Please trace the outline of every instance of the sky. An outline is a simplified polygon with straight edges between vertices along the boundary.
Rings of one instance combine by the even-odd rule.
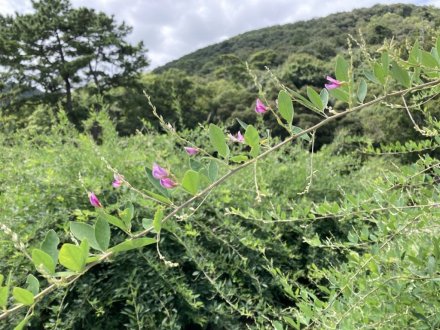
[[[150,70],[203,47],[214,44],[239,34],[256,29],[326,16],[332,13],[347,11],[357,8],[370,7],[375,4],[408,3],[419,5],[432,5],[440,7],[440,0],[402,0],[398,1],[388,0],[335,0],[329,1],[305,0],[71,0],[73,7],[87,6],[114,16],[118,22],[124,21],[134,29],[128,40],[135,43],[142,40],[148,50],[148,57],[150,61]],[[0,0],[0,13],[4,15],[16,12],[23,13],[32,12],[31,0]]]

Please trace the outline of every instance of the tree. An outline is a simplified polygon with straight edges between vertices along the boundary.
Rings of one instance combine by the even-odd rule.
[[[4,83],[3,92],[0,96],[0,105],[11,105],[12,100],[17,100],[16,96],[25,93],[38,94],[38,99],[43,99],[45,103],[53,104],[62,100],[68,113],[72,117],[73,110],[72,93],[75,89],[86,86],[102,96],[111,87],[126,86],[135,81],[141,69],[148,65],[143,44],[131,45],[125,39],[132,29],[124,23],[118,25],[114,17],[88,8],[72,8],[70,0],[45,0],[43,1],[32,1],[34,12],[30,14],[10,16],[0,16],[0,79]],[[21,101],[30,99],[21,97]]]

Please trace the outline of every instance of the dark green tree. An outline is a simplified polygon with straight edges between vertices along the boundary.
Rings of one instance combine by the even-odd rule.
[[[48,0],[40,1],[32,0],[34,12],[30,14],[15,14],[15,16],[0,16],[0,80],[4,83],[0,97],[0,105],[7,105],[9,109],[14,109],[11,102],[29,101],[29,96],[35,96],[49,104],[55,104],[62,101],[70,117],[75,118],[72,93],[75,89],[87,86],[93,93],[104,95],[110,88],[129,85],[134,82],[141,69],[148,65],[143,44],[132,45],[125,40],[132,29],[124,23],[118,24],[114,17],[88,8],[73,8],[69,0]]]

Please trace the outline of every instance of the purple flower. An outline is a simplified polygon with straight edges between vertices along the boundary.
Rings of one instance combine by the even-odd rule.
[[[197,154],[199,151],[199,149],[198,148],[190,147],[184,147],[184,148],[188,155],[192,156]]]
[[[152,174],[154,178],[158,179],[162,179],[168,177],[169,174],[168,174],[167,170],[161,167],[156,163],[153,163]]]
[[[342,84],[343,83],[329,76],[326,77],[326,78],[329,83],[327,84],[325,84],[325,88],[328,90],[339,88]]]
[[[255,112],[263,114],[264,113],[267,111],[267,108],[261,100],[257,98],[256,102],[255,111]]]
[[[178,184],[171,179],[167,177],[165,178],[160,179],[160,185],[165,188],[167,189],[171,189],[176,187]]]
[[[97,197],[93,192],[89,192],[88,194],[90,203],[91,203],[91,205],[97,208],[102,208],[102,205]]]
[[[122,185],[124,178],[122,175],[118,174],[115,173],[114,176],[114,181],[112,182],[112,186],[116,188],[120,187]]]
[[[244,138],[240,131],[238,131],[238,132],[235,136],[231,134],[228,135],[229,139],[233,142],[237,142],[242,143],[244,142]]]

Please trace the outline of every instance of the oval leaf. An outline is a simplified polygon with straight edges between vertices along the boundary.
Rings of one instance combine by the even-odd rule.
[[[100,250],[100,247],[96,240],[95,235],[95,228],[89,224],[77,222],[70,222],[70,230],[73,235],[79,240],[82,241],[86,239],[92,248],[97,249],[95,250]]]
[[[182,187],[190,193],[194,195],[198,192],[199,185],[200,180],[199,173],[192,170],[188,170],[185,174],[182,180]]]
[[[38,271],[49,274],[54,274],[56,265],[52,257],[48,254],[42,250],[38,249],[33,249],[32,254],[32,260],[37,270]]]
[[[112,215],[105,213],[101,213],[99,216],[109,223],[123,230],[123,231],[127,231],[128,230],[124,222],[118,218]]]
[[[292,100],[288,93],[282,90],[279,92],[278,99],[278,109],[281,115],[286,121],[289,125],[291,125],[293,120],[294,114],[294,110]]]
[[[31,274],[30,273],[27,277],[26,283],[27,285],[27,290],[29,290],[34,296],[38,294],[39,292],[40,286],[39,282],[37,278]]]
[[[320,95],[312,88],[308,86],[307,87],[307,96],[308,96],[310,100],[317,109],[321,111],[324,109],[323,104],[321,100]]]
[[[105,221],[102,217],[98,217],[97,221],[95,225],[95,239],[99,247],[99,250],[104,251],[108,250],[111,234],[110,227],[107,221]]]
[[[208,174],[209,178],[212,182],[216,180],[218,173],[218,165],[216,161],[215,160],[211,160],[209,165]]]
[[[78,272],[82,271],[85,265],[87,257],[83,257],[83,249],[76,245],[66,243],[60,248],[59,259],[60,264],[68,269],[73,271]]]
[[[47,232],[46,236],[41,245],[41,250],[45,252],[52,257],[53,260],[55,264],[57,263],[58,259],[58,249],[59,239],[56,233],[53,229],[52,229]]]
[[[323,88],[320,93],[320,98],[323,105],[322,111],[323,110],[327,107],[328,103],[329,95],[328,90],[325,88]]]
[[[160,232],[162,223],[161,222],[163,218],[164,212],[163,214],[163,210],[160,206],[156,211],[154,216],[153,223],[153,227],[157,234],[158,233]]]
[[[226,139],[224,134],[222,130],[218,126],[214,124],[210,124],[209,129],[209,135],[211,143],[220,156],[224,157],[222,158],[227,158],[229,155],[229,148],[227,144],[226,143]]]
[[[365,80],[361,78],[357,93],[357,97],[360,103],[363,103],[365,98],[367,94],[367,84]]]
[[[342,56],[338,55],[336,60],[336,64],[335,71],[336,79],[340,81],[347,81],[349,80],[348,73],[348,64],[347,62]]]
[[[396,79],[399,83],[405,87],[409,88],[410,86],[410,79],[407,71],[401,68],[396,62],[392,62],[391,73],[391,74],[395,80]]]
[[[28,306],[33,304],[34,302],[34,297],[33,293],[28,290],[22,288],[16,287],[14,287],[12,293],[14,298],[17,302]]]

